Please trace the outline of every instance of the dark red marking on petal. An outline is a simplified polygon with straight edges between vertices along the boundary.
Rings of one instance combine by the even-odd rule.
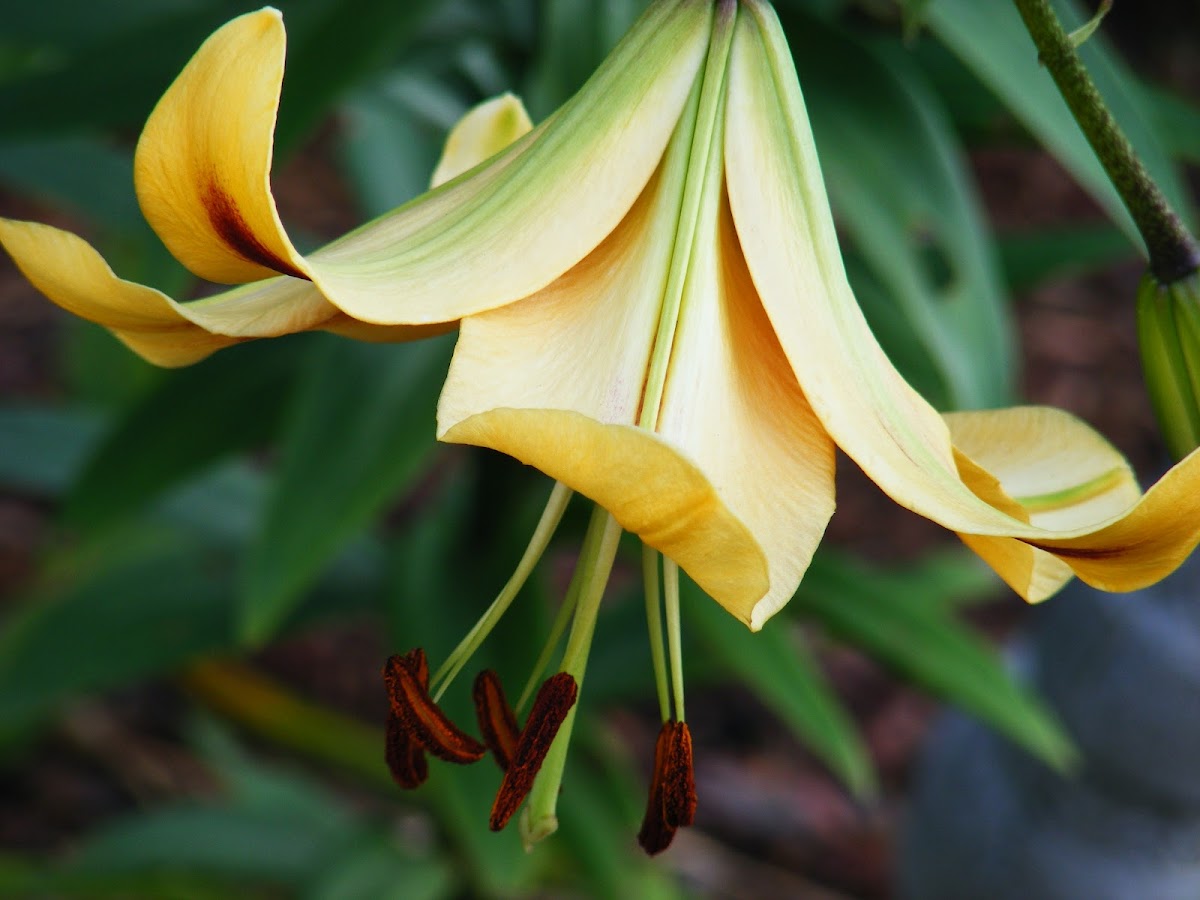
[[[1130,550],[1129,546],[1118,548],[1078,548],[1056,547],[1030,540],[1024,541],[1031,546],[1040,549],[1057,556],[1071,559],[1094,560],[1102,560],[1114,558]]]
[[[493,670],[483,670],[476,678],[473,688],[473,696],[478,722],[483,739],[502,771],[507,772],[511,765],[521,733],[514,712],[508,703],[498,676]]]
[[[504,827],[532,789],[534,780],[558,731],[577,698],[578,685],[569,673],[559,672],[543,683],[535,699],[525,726],[521,732],[508,769],[495,798],[489,822],[491,830],[498,831]]]
[[[666,849],[672,841],[678,828],[691,825],[694,819],[697,803],[690,731],[686,723],[672,720],[664,723],[656,741],[654,767],[646,813],[638,837],[639,844],[648,855],[655,855]]]
[[[437,757],[452,762],[463,764],[479,761],[486,751],[485,746],[453,724],[430,698],[428,691],[428,670],[422,652],[418,655],[411,653],[405,656],[395,655],[389,658],[383,669],[383,676],[393,713],[410,740]]]
[[[202,200],[213,228],[225,243],[244,259],[272,269],[280,273],[307,280],[308,276],[266,246],[251,229],[232,197],[214,181],[210,181],[203,193]]]

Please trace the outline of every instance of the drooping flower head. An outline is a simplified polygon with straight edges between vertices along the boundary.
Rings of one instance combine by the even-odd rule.
[[[385,671],[392,706],[387,753],[400,783],[421,782],[427,754],[468,763],[490,748],[506,773],[491,818],[500,828],[529,794],[525,831],[531,841],[553,830],[556,798],[595,619],[622,529],[643,541],[648,618],[663,724],[642,845],[662,850],[696,808],[679,657],[678,568],[737,618],[756,630],[793,596],[834,509],[834,450],[839,446],[896,502],[956,532],[1026,599],[1043,600],[1074,574],[1105,590],[1134,590],[1169,574],[1200,540],[1200,457],[1190,455],[1143,497],[1124,458],[1087,426],[1057,409],[1031,408],[940,415],[903,380],[877,344],[848,286],[799,86],[780,25],[764,0],[658,0],[580,92],[534,130],[512,97],[480,107],[453,133],[440,173],[447,183],[308,256],[297,253],[279,220],[269,188],[272,130],[282,76],[284,37],[279,13],[268,9],[236,19],[207,41],[152,114],[137,151],[137,189],[146,217],[174,254],[200,277],[246,285],[195,303],[180,304],[150,289],[118,279],[91,248],[74,236],[31,223],[0,222],[0,240],[32,282],[62,306],[109,327],[138,353],[163,364],[185,364],[239,340],[317,327],[364,339],[401,341],[458,325],[458,343],[438,408],[437,435],[442,440],[493,448],[539,468],[558,482],[524,559],[490,610],[433,677],[417,651],[390,659]],[[524,694],[528,701],[561,633],[571,627],[557,673],[538,691],[523,728],[492,674],[474,687],[483,745],[446,720],[434,703],[508,606],[545,547],[573,491],[597,504],[560,620]]]

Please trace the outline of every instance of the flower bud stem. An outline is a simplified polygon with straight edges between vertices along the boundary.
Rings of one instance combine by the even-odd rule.
[[[1200,269],[1200,248],[1149,174],[1110,112],[1048,0],[1014,0],[1044,64],[1132,217],[1147,246],[1150,270],[1160,284],[1171,284]]]

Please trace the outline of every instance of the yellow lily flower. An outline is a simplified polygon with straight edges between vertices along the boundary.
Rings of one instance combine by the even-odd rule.
[[[153,112],[138,147],[135,184],[146,217],[171,251],[198,276],[248,285],[190,304],[118,278],[80,238],[44,226],[0,220],[0,241],[33,283],[61,306],[108,327],[148,360],[183,365],[236,341],[318,327],[367,340],[401,340],[460,325],[460,336],[438,410],[438,438],[497,449],[540,469],[561,483],[513,583],[519,588],[574,490],[599,506],[572,592],[574,623],[561,669],[574,679],[542,704],[565,732],[548,752],[540,714],[520,733],[488,681],[480,714],[525,791],[545,757],[547,770],[533,785],[531,838],[550,830],[572,709],[596,613],[622,528],[646,544],[652,633],[659,634],[657,552],[664,555],[675,722],[684,720],[678,661],[676,564],[738,619],[758,629],[794,594],[834,509],[834,450],[839,446],[896,502],[956,532],[1028,601],[1043,600],[1074,574],[1106,591],[1138,589],[1171,573],[1200,540],[1200,458],[1193,453],[1143,496],[1121,454],[1087,426],[1059,410],[1032,408],[940,415],[907,384],[882,353],[848,286],[799,86],[780,25],[765,0],[657,0],[575,98],[533,131],[512,98],[479,109],[455,132],[439,175],[447,183],[307,257],[295,251],[280,222],[269,187],[273,123],[282,77],[285,33],[278,13],[269,9],[235,19],[206,42]],[[438,717],[418,658],[410,654],[389,664],[396,737],[390,753],[414,782],[427,752],[458,759],[476,758]],[[690,736],[665,727],[646,842],[659,849],[690,816]],[[496,618],[491,612],[432,681],[443,688]],[[655,646],[663,719],[670,718],[660,636]],[[510,584],[493,609],[497,616],[516,593]],[[502,805],[504,822],[515,807],[511,790]]]

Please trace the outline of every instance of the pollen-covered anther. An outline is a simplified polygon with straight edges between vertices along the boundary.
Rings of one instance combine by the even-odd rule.
[[[654,766],[647,809],[638,837],[639,844],[648,855],[655,855],[668,848],[678,828],[691,825],[695,814],[697,802],[690,731],[686,723],[669,720],[663,724],[656,742]]]
[[[498,831],[504,827],[532,789],[535,778],[560,728],[577,699],[578,686],[574,678],[566,672],[559,672],[543,683],[535,699],[524,728],[520,733],[504,778],[495,798],[489,822],[491,830]]]
[[[481,759],[486,750],[485,746],[453,724],[431,699],[428,690],[428,667],[424,652],[418,648],[405,655],[395,655],[389,658],[383,669],[383,676],[391,707],[391,714],[398,722],[397,730],[402,730],[413,744],[441,759],[460,764],[472,763]],[[389,761],[392,754],[390,739],[388,749]],[[398,744],[396,753],[400,753],[402,745]]]
[[[520,732],[514,712],[508,703],[498,676],[492,669],[479,672],[473,687],[473,697],[479,726],[484,741],[502,771],[507,772],[511,765],[520,737]]]
[[[389,707],[385,729],[385,761],[395,782],[404,789],[416,789],[428,778],[428,766],[423,747],[411,738],[401,719],[394,710],[395,702],[391,698],[391,692],[389,687]],[[415,667],[418,683],[422,688],[427,689],[429,676],[428,666],[424,651],[417,647],[404,657],[411,667]],[[385,666],[385,680],[388,671]]]

